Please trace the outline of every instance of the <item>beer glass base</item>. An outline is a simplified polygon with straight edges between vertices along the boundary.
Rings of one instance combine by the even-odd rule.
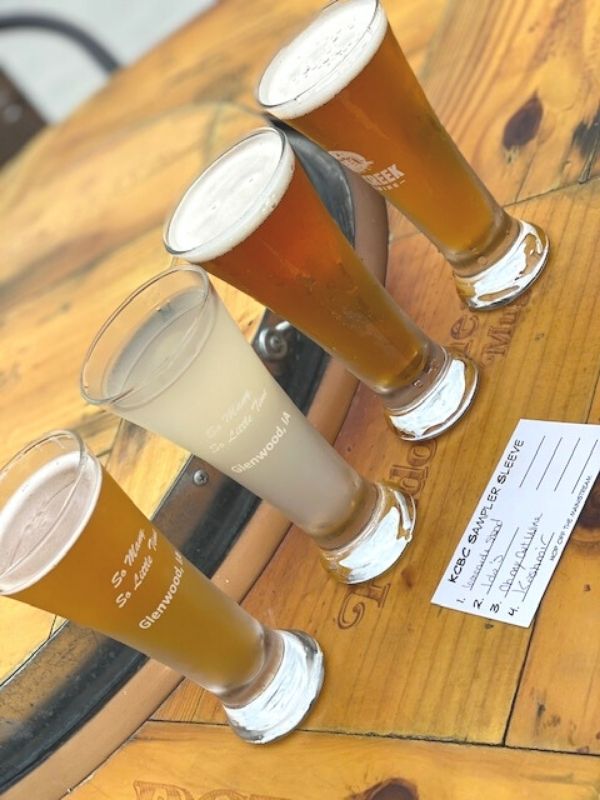
[[[549,248],[549,240],[543,230],[536,225],[517,219],[517,234],[507,252],[490,266],[474,275],[466,276],[454,275],[458,292],[469,307],[475,310],[489,310],[508,303],[526,291],[542,272],[548,260]]]
[[[457,422],[469,407],[473,399],[478,383],[478,370],[473,361],[462,353],[451,348],[444,348],[445,362],[435,382],[423,395],[408,405],[401,407],[392,406],[393,397],[383,397],[386,418],[391,427],[404,439],[414,441],[426,440],[438,436]]]
[[[299,631],[276,630],[272,633],[282,639],[282,657],[273,678],[250,702],[240,707],[229,707],[224,704],[224,709],[230,725],[243,740],[255,744],[264,744],[280,738],[293,731],[310,710],[321,690],[324,674],[324,663],[323,654],[317,642],[311,636]]]
[[[352,584],[363,582],[379,576],[395,564],[411,540],[416,518],[415,504],[413,499],[390,486],[376,483],[376,500],[370,517],[358,535],[347,544],[335,549],[321,551],[322,559],[327,570],[343,583]]]

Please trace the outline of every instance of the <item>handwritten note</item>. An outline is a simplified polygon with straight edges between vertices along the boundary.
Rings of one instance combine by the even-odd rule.
[[[586,499],[600,470],[600,426],[521,419],[502,455],[432,599],[437,605],[525,627],[530,625]]]

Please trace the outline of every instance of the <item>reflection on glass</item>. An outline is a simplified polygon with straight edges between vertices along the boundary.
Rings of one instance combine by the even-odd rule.
[[[0,471],[0,592],[102,632],[170,666],[219,697],[231,725],[241,737],[253,743],[266,743],[291,731],[305,715],[319,693],[323,675],[323,658],[317,643],[304,633],[271,630],[260,624],[208,580],[170,544],[117,485],[75,433],[59,430],[28,446]]]
[[[439,121],[408,64],[388,24],[384,9],[379,0],[338,0],[329,4],[303,31],[277,53],[264,72],[257,89],[258,100],[268,112],[284,120],[313,139],[379,191],[429,237],[452,266],[458,291],[469,306],[476,309],[491,308],[514,299],[539,276],[547,260],[549,244],[541,228],[507,215],[479,180]]]
[[[162,435],[199,456],[281,510],[291,520],[310,534],[320,547],[325,566],[344,582],[353,583],[373,578],[395,563],[411,537],[414,521],[414,503],[392,487],[367,482],[352,469],[305,419],[250,347],[214,291],[204,270],[189,265],[163,272],[128,298],[101,329],[90,349],[82,370],[82,392],[89,401],[107,406],[121,416]]]
[[[213,163],[187,190],[165,228],[165,243],[170,252],[198,264],[261,301],[312,337],[381,397],[388,421],[405,439],[425,439],[438,435],[459,419],[472,401],[477,381],[476,367],[461,353],[449,351],[427,337],[398,306],[356,254],[326,210],[282,132],[266,127],[243,139]]]

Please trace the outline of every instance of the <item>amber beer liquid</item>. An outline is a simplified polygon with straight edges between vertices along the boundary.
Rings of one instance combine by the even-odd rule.
[[[279,311],[284,317],[294,320],[297,326],[327,345],[329,350],[380,390],[408,383],[421,371],[424,359],[423,343],[408,321],[402,318],[398,307],[353,251],[337,226],[327,214],[300,164],[297,162],[284,198],[272,213],[252,235],[227,252],[205,264],[209,271],[253,295],[266,305]],[[248,271],[239,265],[260,265],[260,269]]]
[[[13,498],[0,509],[0,542],[3,564],[0,560],[0,592],[98,630],[164,662],[218,694],[245,684],[261,668],[264,632],[261,625],[215,587],[159,533],[95,459],[84,452],[83,480],[73,481],[78,467],[79,451],[61,455],[41,467],[22,484]],[[58,522],[43,540],[37,542],[49,501],[57,511],[65,503]],[[18,553],[17,565],[6,563],[11,552]]]
[[[339,358],[373,388],[380,391],[408,384],[422,369],[426,354],[426,339],[359,259],[329,215],[283,135],[276,130],[262,129],[239,144],[219,159],[192,185],[168,226],[169,249],[200,242],[211,228],[202,209],[213,202],[222,206],[222,215],[230,205],[229,176],[233,176],[236,186],[243,186],[252,176],[258,162],[263,166],[259,186],[266,197],[264,203],[257,201],[246,223],[222,237],[223,247],[217,242],[193,249],[186,257],[204,266],[208,271],[243,290],[288,319]],[[236,219],[233,211],[222,220]]]
[[[509,302],[521,294],[539,277],[548,259],[549,243],[544,231],[533,223],[510,216],[498,205],[460,153],[434,113],[392,33],[380,0],[332,0],[310,24],[276,54],[265,70],[257,88],[257,98],[267,111],[307,134],[399,208],[434,243],[452,267],[457,291],[467,305],[476,310],[490,309]]]
[[[496,229],[497,206],[441,124],[423,92],[393,34],[388,26],[382,43],[370,62],[351,84],[322,106],[305,115],[289,120],[296,128],[323,145],[337,158],[351,168],[358,169],[366,181],[381,192],[438,245],[457,254],[488,246],[489,231]],[[396,87],[389,92],[389,79],[393,74]],[[363,129],[360,122],[372,119],[373,125]],[[355,159],[354,153],[362,155],[363,159]]]
[[[472,401],[477,385],[477,369],[470,359],[431,340],[407,316],[367,268],[343,236],[299,164],[283,132],[265,127],[242,139],[208,167],[187,189],[166,225],[164,239],[168,252],[197,264],[260,300],[313,338],[381,397],[387,422],[404,438],[419,439],[435,437],[458,421]]]
[[[412,220],[438,247],[452,264],[467,263],[480,252],[492,253],[515,237],[516,226],[497,204],[472,170],[436,116],[389,27],[383,6],[376,0],[339,0],[329,5],[291,42],[280,50],[267,67],[259,83],[256,96],[264,108],[315,140],[348,167],[357,172]]]
[[[76,434],[70,431],[56,431],[27,446],[0,470],[0,593],[64,616],[109,635],[162,661],[213,692],[219,699],[231,727],[243,739],[252,743],[266,743],[289,733],[309,711],[320,691],[324,675],[322,651],[312,637],[299,631],[272,630],[261,625],[214,586],[160,534],[103,469]]]

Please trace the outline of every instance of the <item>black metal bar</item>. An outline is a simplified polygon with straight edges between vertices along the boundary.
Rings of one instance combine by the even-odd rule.
[[[0,30],[7,30],[19,28],[30,28],[59,34],[68,38],[76,43],[83,49],[109,74],[120,68],[120,64],[104,45],[99,42],[84,30],[70,22],[56,17],[30,13],[0,15]]]

